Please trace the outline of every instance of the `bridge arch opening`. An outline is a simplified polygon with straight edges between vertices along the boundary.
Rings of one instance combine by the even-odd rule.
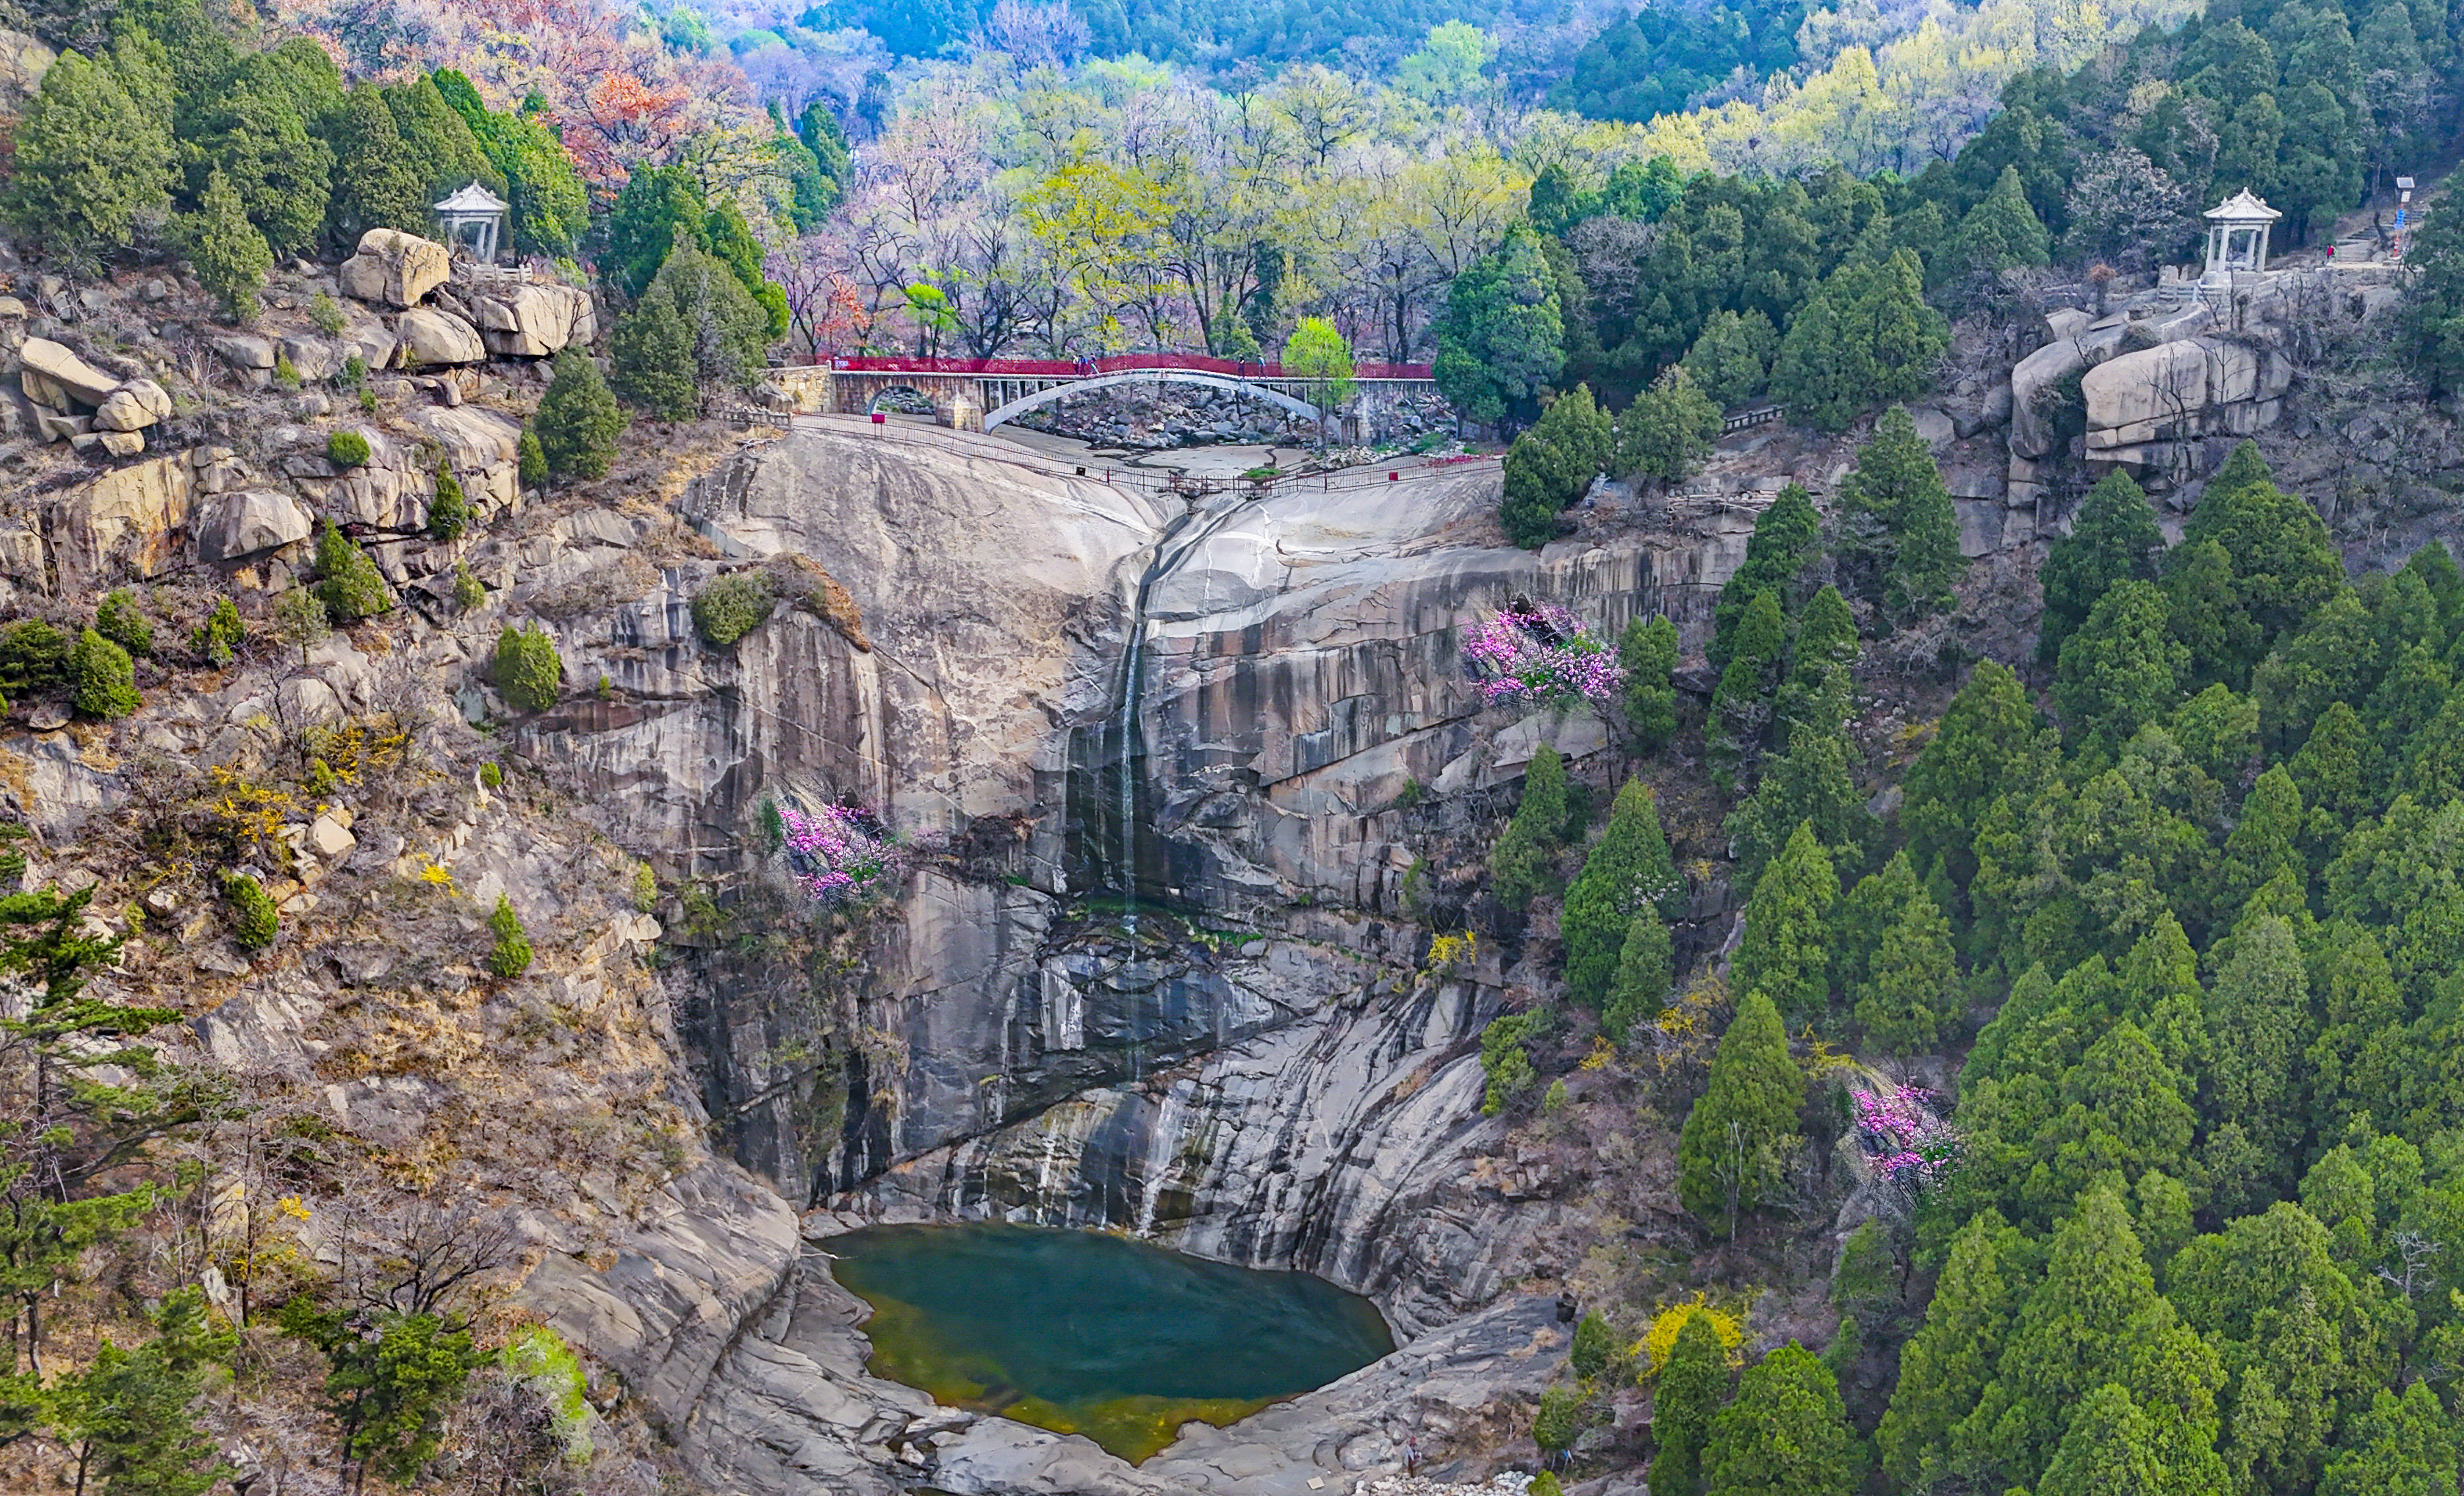
[[[910,385],[889,385],[875,392],[866,406],[865,414],[885,412],[920,415],[935,415],[939,407],[930,393]]]
[[[1312,422],[1321,419],[1319,407],[1271,386],[1230,376],[1197,370],[1153,369],[1122,372],[1061,384],[1019,397],[983,414],[983,427],[987,430],[1072,393],[1133,383],[1185,383],[1234,392],[1264,401]]]

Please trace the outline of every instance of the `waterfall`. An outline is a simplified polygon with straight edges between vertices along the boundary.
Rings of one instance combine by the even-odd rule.
[[[1141,1182],[1141,1196],[1133,1234],[1143,1239],[1152,1235],[1162,1188],[1176,1166],[1183,1106],[1178,1084],[1166,1087],[1151,1124]]]
[[[1059,1132],[1056,1116],[1048,1112],[1045,1117],[1043,1137],[1044,1147],[1033,1205],[1038,1224],[1052,1224],[1049,1219],[1053,1171],[1058,1158]]]

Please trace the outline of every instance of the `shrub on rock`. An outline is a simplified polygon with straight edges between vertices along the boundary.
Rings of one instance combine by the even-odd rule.
[[[225,898],[231,909],[234,940],[243,950],[258,950],[270,944],[278,933],[279,912],[274,900],[253,875],[235,872],[225,875],[222,887]]]
[[[534,953],[523,927],[505,895],[501,894],[488,922],[495,942],[487,959],[488,969],[498,978],[509,979],[520,976],[532,962]]]
[[[108,592],[97,606],[96,630],[138,658],[150,655],[153,646],[152,625],[140,610],[132,595],[123,587]]]
[[[517,627],[508,625],[500,634],[493,664],[493,678],[497,689],[509,703],[522,710],[537,712],[555,704],[559,696],[562,669],[561,657],[547,632],[534,625]]]
[[[337,430],[330,433],[326,445],[326,454],[329,461],[339,468],[356,468],[365,464],[371,455],[371,448],[365,437],[358,432],[346,430]]]
[[[333,623],[343,626],[390,609],[394,599],[373,561],[328,519],[320,532],[316,551],[317,593]]]
[[[728,648],[769,617],[774,602],[771,592],[759,576],[739,574],[715,578],[702,588],[692,601],[692,614],[697,629],[708,644],[718,649]]]
[[[129,715],[141,703],[134,680],[133,663],[127,650],[91,627],[84,629],[70,657],[69,668],[77,712],[87,716],[107,719]]]

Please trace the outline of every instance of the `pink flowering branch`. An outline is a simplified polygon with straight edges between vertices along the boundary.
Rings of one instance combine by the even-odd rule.
[[[1859,1144],[1871,1164],[1890,1181],[1919,1190],[1940,1181],[1955,1162],[1961,1140],[1952,1126],[1935,1111],[1932,1094],[1921,1087],[1900,1086],[1880,1093],[1859,1090],[1853,1093]]]
[[[1582,626],[1567,609],[1553,605],[1513,604],[1474,629],[1463,645],[1463,653],[1477,674],[1485,703],[1494,706],[1536,706],[1585,702],[1600,706],[1617,699],[1626,676],[1610,645]]]
[[[891,885],[903,870],[901,851],[869,813],[854,807],[827,805],[809,815],[781,804],[780,812],[790,867],[810,898],[825,905],[841,906],[862,901]]]

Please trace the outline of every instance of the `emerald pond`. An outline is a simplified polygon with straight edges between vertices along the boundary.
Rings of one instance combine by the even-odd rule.
[[[874,1374],[924,1390],[944,1403],[993,1413],[1060,1432],[1084,1434],[1122,1458],[1139,1462],[1170,1443],[1184,1421],[1226,1424],[1270,1404],[1324,1385],[1391,1352],[1389,1328],[1370,1302],[1308,1274],[1249,1269],[1203,1261],[1109,1234],[993,1224],[870,1227],[829,1240],[834,1277],[876,1310],[867,1327]]]

